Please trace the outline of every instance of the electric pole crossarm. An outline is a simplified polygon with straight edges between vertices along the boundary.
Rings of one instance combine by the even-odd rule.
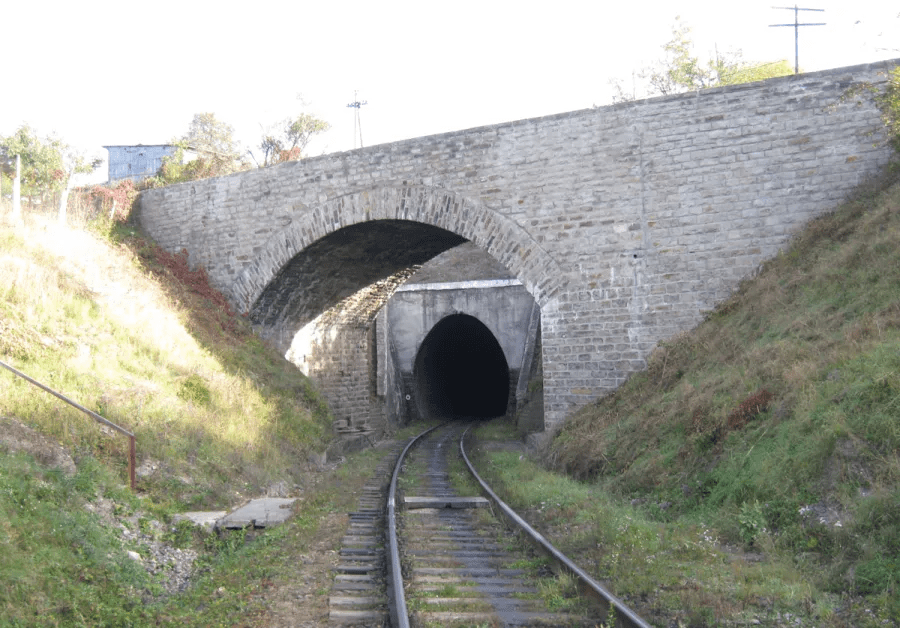
[[[824,12],[824,9],[808,8],[801,8],[795,5],[794,7],[771,7],[775,9],[793,10],[795,14],[795,22],[792,24],[778,24],[770,25],[770,27],[794,27],[795,31],[795,74],[799,74],[799,26],[823,26],[827,24],[823,23],[799,23],[798,19],[799,11],[809,11]]]
[[[359,115],[361,106],[366,105],[367,101],[360,102],[357,98],[357,93],[354,91],[354,102],[349,103],[347,107],[355,109],[354,120],[354,150],[356,146],[357,133],[360,141],[360,147],[363,146],[361,130],[360,116]]]
[[[796,11],[811,11],[824,12],[824,9],[812,8],[801,8],[796,6],[790,7],[778,7],[774,6],[770,8],[777,9],[782,9]]]

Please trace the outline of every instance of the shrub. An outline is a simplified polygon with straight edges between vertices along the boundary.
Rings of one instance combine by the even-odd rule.
[[[900,66],[896,66],[888,75],[888,81],[884,91],[876,96],[876,102],[882,112],[882,116],[887,130],[889,140],[896,151],[900,152]]]

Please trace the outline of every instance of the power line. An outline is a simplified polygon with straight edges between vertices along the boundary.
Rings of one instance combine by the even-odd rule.
[[[795,22],[792,24],[781,24],[769,25],[772,27],[793,26],[795,30],[795,74],[799,74],[799,26],[810,26],[827,25],[824,23],[798,23],[798,17],[799,11],[813,11],[824,12],[824,9],[800,8],[796,5],[793,7],[771,7],[774,9],[778,9],[793,10],[795,14]]]
[[[360,143],[360,147],[362,147],[363,143],[361,131],[360,114],[360,110],[361,106],[366,105],[367,101],[360,102],[357,98],[357,92],[354,90],[354,101],[346,106],[355,109],[354,122],[354,149],[356,148],[357,130],[358,128],[358,134]]]

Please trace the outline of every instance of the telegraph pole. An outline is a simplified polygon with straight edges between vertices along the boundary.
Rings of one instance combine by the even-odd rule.
[[[19,153],[15,157],[15,177],[13,181],[12,196],[12,204],[13,202],[12,215],[16,221],[21,221],[21,168],[21,159]]]
[[[360,102],[357,98],[357,92],[354,90],[354,101],[346,106],[355,109],[354,124],[354,149],[356,148],[357,130],[358,128],[358,134],[361,148],[363,145],[361,130],[360,115],[360,110],[361,106],[366,105],[367,101]]]
[[[795,30],[795,74],[799,74],[799,26],[810,26],[827,25],[824,23],[798,23],[798,17],[799,11],[813,11],[824,12],[824,9],[802,8],[798,8],[796,4],[794,7],[771,7],[774,9],[780,9],[793,10],[795,14],[795,22],[792,24],[781,24],[769,25],[772,27],[793,26]]]

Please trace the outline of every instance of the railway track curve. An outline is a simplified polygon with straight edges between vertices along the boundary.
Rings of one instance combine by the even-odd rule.
[[[471,424],[452,422],[428,429],[396,447],[366,489],[358,512],[350,514],[350,528],[344,542],[331,600],[330,623],[334,625],[392,626],[396,628],[442,626],[615,626],[649,628],[648,624],[557,549],[500,499],[481,478],[465,450],[466,434]],[[543,593],[556,573],[574,580],[584,603],[560,605]],[[483,496],[459,495],[455,486],[463,475],[471,477]]]

